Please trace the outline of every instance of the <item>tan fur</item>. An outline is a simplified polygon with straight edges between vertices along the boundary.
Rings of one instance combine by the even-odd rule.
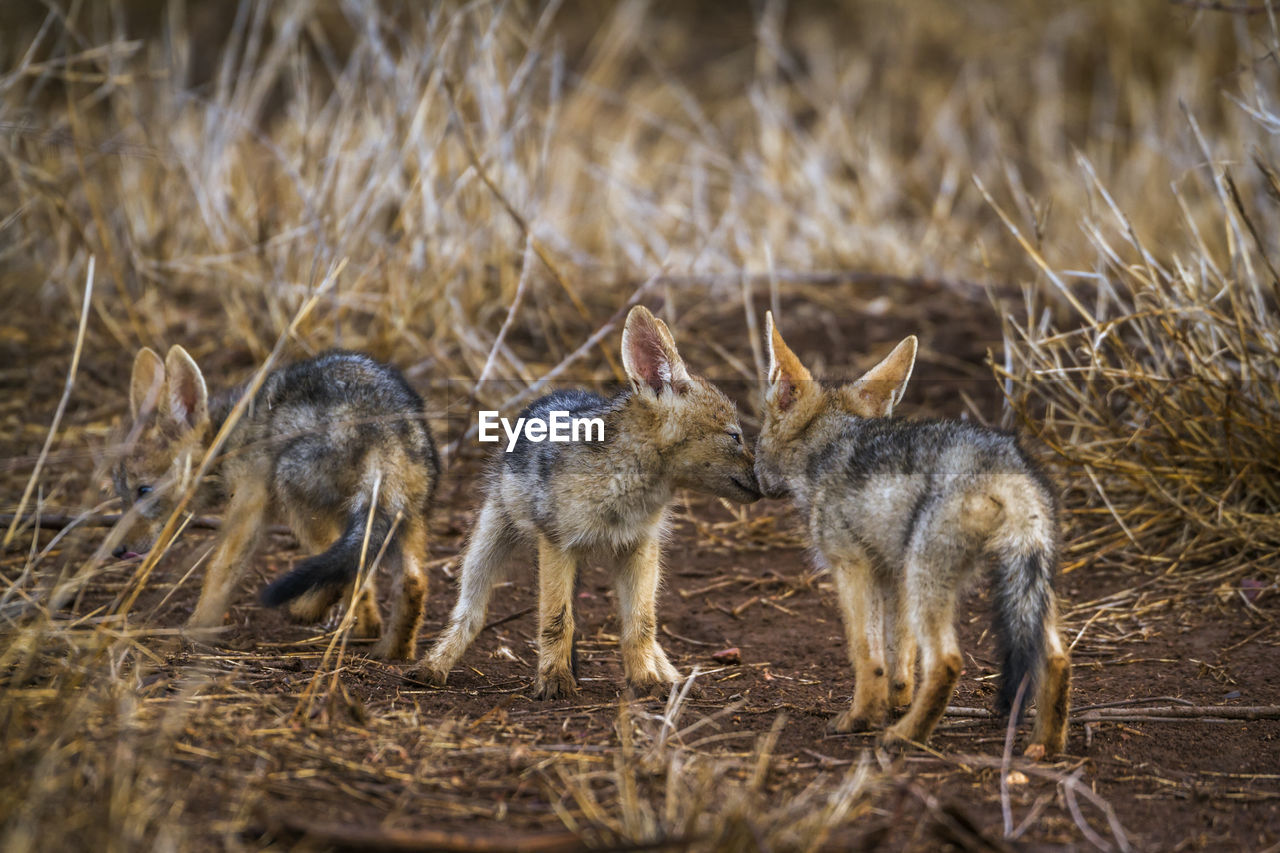
[[[284,369],[270,375],[256,399],[230,432],[209,484],[195,484],[192,479],[215,434],[204,377],[185,349],[175,345],[164,360],[145,347],[135,359],[129,390],[131,427],[115,476],[117,490],[138,520],[122,534],[123,551],[144,552],[153,545],[158,532],[188,489],[198,488],[188,509],[198,511],[211,491],[224,490],[229,498],[216,550],[205,571],[201,594],[187,625],[197,630],[221,627],[231,599],[268,524],[279,520],[290,525],[304,550],[314,554],[332,546],[352,522],[353,505],[377,493],[379,507],[401,508],[395,547],[388,550],[382,564],[393,585],[391,626],[385,631],[369,586],[361,590],[354,604],[356,638],[382,638],[372,651],[378,657],[411,659],[428,586],[420,563],[426,548],[426,509],[438,475],[429,433],[421,419],[421,401],[384,367],[361,356],[340,353],[303,363],[297,368],[312,371],[306,380],[291,380]],[[309,588],[287,604],[287,614],[294,620],[318,621],[335,602],[352,600],[353,584]],[[307,397],[327,381],[336,387],[379,386],[384,396],[337,395],[339,407]],[[309,441],[311,449],[290,454],[293,445]],[[365,558],[369,565],[377,555],[377,542]],[[235,399],[228,400],[219,416],[223,418]]]
[[[954,628],[957,590],[981,563],[1000,557],[1013,564],[1029,555],[1055,553],[1052,503],[1006,436],[941,422],[933,432],[916,431],[939,444],[938,457],[920,462],[907,427],[896,429],[886,419],[901,400],[913,368],[917,347],[914,336],[903,341],[881,362],[857,380],[834,388],[822,388],[783,340],[770,315],[766,317],[770,363],[765,419],[757,448],[757,476],[765,495],[792,495],[805,516],[815,552],[833,574],[856,681],[851,705],[832,724],[839,733],[880,728],[891,707],[908,706],[907,713],[884,733],[883,742],[925,742],[944,711],[964,666]],[[1027,755],[1051,755],[1064,749],[1070,663],[1056,626],[1056,603],[1047,582],[1036,582],[1036,594],[1048,603],[1042,626],[1046,655],[1035,700],[1039,710]],[[1013,602],[1015,617],[1029,619],[1032,605]],[[882,454],[863,463],[858,455],[863,451]],[[985,454],[1002,462],[984,468]],[[920,658],[920,684],[916,685],[916,657]]]
[[[676,488],[688,488],[742,502],[757,500],[752,455],[742,443],[734,405],[712,385],[687,371],[668,328],[642,306],[630,311],[623,336],[623,363],[632,384],[631,394],[599,403],[606,425],[607,450],[570,445],[517,448],[523,455],[499,460],[463,559],[459,596],[450,622],[417,673],[440,685],[482,627],[489,597],[507,555],[516,547],[534,545],[537,551],[539,599],[539,662],[534,694],[542,699],[569,696],[577,692],[572,668],[573,588],[580,565],[598,558],[615,567],[624,672],[628,685],[643,690],[670,685],[681,677],[657,641],[656,595],[661,580],[660,547],[668,506]]]
[[[205,629],[221,626],[232,594],[248,565],[248,558],[256,548],[266,527],[269,492],[266,481],[249,479],[242,482],[232,495],[225,514],[225,519],[217,550],[206,571],[200,597],[188,622],[189,627]]]
[[[544,537],[538,537],[538,566],[539,660],[534,694],[538,698],[562,698],[576,695],[578,691],[572,667],[572,653],[574,628],[573,593],[577,567],[573,554],[557,547]]]
[[[403,522],[400,532],[400,551],[391,568],[398,593],[392,597],[388,625],[384,630],[374,598],[367,591],[358,602],[356,630],[366,637],[382,635],[372,652],[375,657],[394,660],[412,660],[415,655],[415,643],[422,622],[424,606],[428,592],[428,578],[421,564],[421,557],[427,553],[426,518],[415,515]]]

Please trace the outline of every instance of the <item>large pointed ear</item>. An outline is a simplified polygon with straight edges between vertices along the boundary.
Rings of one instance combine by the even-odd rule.
[[[165,369],[167,380],[167,392],[166,403],[169,416],[189,427],[196,427],[208,418],[207,387],[198,366],[184,348],[175,344],[166,355]]]
[[[137,354],[134,361],[129,391],[130,418],[136,421],[142,412],[153,410],[159,406],[165,378],[165,367],[159,355],[149,347],[143,347]]]
[[[652,317],[663,342],[664,349],[671,363],[673,381],[678,385],[681,382],[691,382],[691,377],[684,362],[677,349],[673,336],[665,322],[659,318]]]
[[[623,332],[622,353],[624,369],[636,389],[647,387],[656,394],[660,394],[666,385],[679,392],[690,379],[688,371],[675,348],[674,341],[668,328],[647,309],[637,304],[628,315]]]
[[[919,342],[915,336],[909,336],[898,344],[891,353],[878,364],[847,388],[859,415],[866,417],[890,417],[894,407],[901,401],[912,372]]]
[[[766,313],[766,330],[769,359],[768,387],[766,393],[766,403],[780,411],[786,411],[791,408],[799,397],[812,387],[812,376],[784,341],[773,320],[772,311]]]

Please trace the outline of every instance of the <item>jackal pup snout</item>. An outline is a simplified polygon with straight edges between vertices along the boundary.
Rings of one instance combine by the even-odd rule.
[[[647,421],[646,428],[658,438],[658,444],[674,451],[665,453],[673,485],[704,492],[742,503],[752,503],[760,498],[753,452],[747,447],[733,402],[709,381],[689,373],[665,324],[645,313],[631,316],[624,331],[622,353],[624,366],[632,385],[632,397],[640,418]]]

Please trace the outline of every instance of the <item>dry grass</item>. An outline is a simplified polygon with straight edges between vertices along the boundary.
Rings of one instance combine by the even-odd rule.
[[[988,287],[1007,332],[994,366],[1014,416],[1052,448],[1073,509],[1069,570],[1107,563],[1215,584],[1258,564],[1280,541],[1276,275],[1275,32],[1269,15],[1224,15],[1161,3],[868,3],[836,13],[819,4],[764,4],[754,17],[642,5],[490,3],[390,6],[373,3],[56,3],[8,22],[0,41],[0,236],[0,298],[23,309],[0,320],[3,511],[79,513],[106,508],[95,476],[134,349],[182,342],[212,376],[248,377],[280,345],[293,356],[345,345],[397,362],[425,393],[445,444],[461,449],[472,403],[511,409],[550,377],[605,381],[616,376],[614,327],[629,303],[661,301],[689,357],[714,376],[755,380],[762,353],[747,333],[761,304],[808,302],[790,316],[818,329],[828,308],[856,310],[890,326],[925,286],[966,299]],[[254,810],[266,793],[325,803],[324,779],[396,821],[409,797],[453,817],[501,818],[491,803],[460,795],[452,776],[524,780],[556,804],[555,819],[600,845],[685,837],[706,848],[813,849],[864,814],[878,787],[864,764],[777,800],[763,784],[771,765],[768,739],[742,755],[688,747],[676,704],[652,720],[622,709],[614,739],[595,752],[521,751],[518,725],[497,740],[393,706],[366,708],[343,688],[341,652],[283,696],[256,691],[255,672],[289,668],[289,655],[225,654],[188,657],[181,678],[156,678],[173,640],[132,607],[149,574],[98,574],[89,538],[38,539],[27,517],[14,521],[3,566],[5,627],[0,655],[0,838],[6,850],[263,845],[288,832]],[[103,594],[76,617],[41,607],[41,583],[85,564]],[[776,542],[792,535],[746,513],[716,541]],[[74,351],[84,357],[54,431],[48,423]],[[96,266],[87,325],[76,343],[87,275]],[[202,793],[231,789],[241,797],[195,810]],[[802,351],[820,369],[848,369],[847,361]]]
[[[1264,135],[1247,148],[1211,144],[1190,105],[1178,110],[1203,157],[1164,192],[1161,203],[1180,218],[1175,226],[1153,228],[1139,217],[1144,208],[1125,204],[1085,157],[1078,158],[1094,204],[1080,221],[1093,253],[1068,267],[1055,263],[1011,221],[1006,222],[1038,269],[1036,283],[1026,289],[1026,310],[1006,317],[1005,354],[994,372],[1004,381],[1012,415],[1049,445],[1064,476],[1073,484],[1077,525],[1089,531],[1073,544],[1077,562],[1156,570],[1174,587],[1225,582],[1269,562],[1280,539],[1276,460],[1280,458],[1280,283],[1274,260],[1280,196],[1273,142],[1280,123],[1269,94],[1278,82],[1274,62],[1248,65],[1239,75],[1241,93],[1230,98]],[[1260,42],[1272,51],[1279,43],[1274,29]]]

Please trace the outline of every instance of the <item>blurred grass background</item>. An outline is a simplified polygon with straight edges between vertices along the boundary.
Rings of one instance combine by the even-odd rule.
[[[505,208],[508,202],[562,274],[568,295],[541,264],[533,272],[532,306],[517,326],[560,356],[654,273],[719,277],[711,287],[662,287],[669,299],[738,294],[740,272],[851,270],[1005,284],[1033,279],[1034,269],[971,181],[977,174],[1057,268],[1092,269],[1098,261],[1083,224],[1104,213],[1078,159],[1084,157],[1155,249],[1167,254],[1186,244],[1184,217],[1169,189],[1211,177],[1187,113],[1237,160],[1270,140],[1267,131],[1222,92],[1248,97],[1266,41],[1256,18],[1204,13],[1165,3],[1073,3],[1048,11],[1038,3],[783,5],[509,4],[115,3],[74,5],[66,15],[10,3],[3,47],[4,191],[15,203],[5,223],[4,293],[36,298],[44,318],[74,317],[86,254],[99,255],[104,276],[89,351],[205,336],[204,355],[225,350],[224,329],[251,359],[262,356],[309,288],[346,260],[334,301],[302,334],[308,349],[340,342],[463,376],[475,373],[518,281],[525,234]],[[1223,244],[1213,197],[1190,210],[1216,250]],[[1258,170],[1240,170],[1246,196],[1266,189]]]
[[[68,1],[0,4],[0,301],[0,442],[8,512],[30,478],[71,358],[90,256],[97,268],[83,360],[65,423],[34,492],[48,506],[90,507],[102,499],[90,471],[125,404],[125,376],[137,346],[186,345],[217,386],[260,365],[316,287],[328,289],[286,343],[295,357],[340,344],[400,364],[440,418],[467,419],[471,404],[514,409],[548,373],[584,381],[615,377],[616,322],[632,300],[660,304],[691,364],[714,377],[752,383],[760,370],[759,312],[777,305],[802,358],[831,374],[849,373],[931,311],[922,359],[970,377],[990,348],[981,394],[922,387],[929,410],[1022,425],[1048,448],[1072,510],[1067,570],[1108,565],[1210,587],[1264,567],[1279,542],[1277,312],[1276,24],[1264,5],[1162,2],[1008,2],[464,3]],[[91,791],[78,818],[61,824],[38,780],[6,787],[6,847],[57,847],[57,840],[100,830],[126,847],[174,839],[142,750],[109,773],[109,754],[87,747],[83,775],[53,789]],[[10,634],[3,662],[26,673],[67,666],[85,691],[77,705],[63,692],[0,705],[6,731],[26,738],[42,716],[80,707],[89,730],[115,732],[137,726],[128,690],[100,667],[118,636],[85,642],[46,624]],[[51,760],[64,729],[8,755],[12,780]]]
[[[122,406],[123,371],[137,346],[184,343],[212,377],[241,377],[265,358],[311,292],[324,283],[327,293],[287,342],[293,355],[346,345],[396,362],[429,394],[453,445],[474,403],[513,410],[537,391],[539,378],[619,378],[611,333],[629,302],[649,299],[691,340],[685,357],[714,377],[753,382],[760,369],[758,307],[788,305],[783,328],[827,328],[805,353],[822,372],[850,373],[874,346],[913,330],[924,334],[927,360],[974,363],[990,348],[1010,406],[1001,414],[992,382],[985,401],[917,384],[933,410],[1013,421],[1048,439],[1085,504],[1104,508],[1110,478],[1119,503],[1152,502],[1163,518],[1149,547],[1126,529],[1120,557],[1164,555],[1184,513],[1211,516],[1223,497],[1238,515],[1229,536],[1210,518],[1213,543],[1231,548],[1275,545],[1271,418],[1276,414],[1273,247],[1276,219],[1274,22],[1261,5],[1230,13],[1196,2],[779,3],[626,3],[117,2],[5,5],[0,50],[0,186],[11,203],[0,222],[0,297],[19,307],[4,326],[5,429],[20,438],[11,456],[32,457],[49,419],[31,419],[30,395],[61,384],[90,254],[100,271],[85,348],[92,413],[73,405],[69,424],[96,422],[89,445]],[[986,302],[940,327],[916,328],[920,306]],[[1202,396],[1160,415],[1169,382],[1208,371],[1213,379],[1172,386]],[[1118,467],[1162,419],[1168,433]],[[1163,488],[1137,470],[1162,462]],[[1184,460],[1200,471],[1189,486],[1178,476]],[[1256,461],[1243,473],[1230,461],[1244,454]]]

